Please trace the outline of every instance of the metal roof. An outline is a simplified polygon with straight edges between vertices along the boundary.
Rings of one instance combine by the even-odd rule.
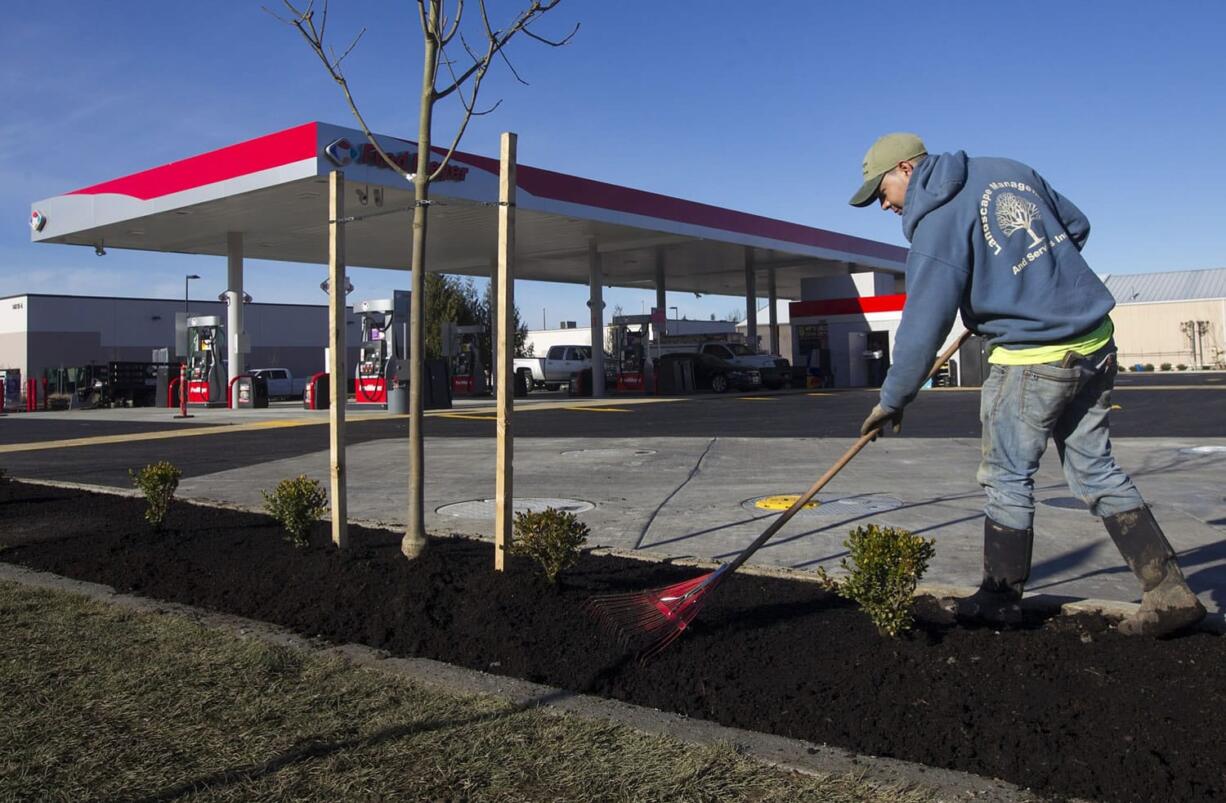
[[[1119,275],[1109,274],[1102,277],[1105,284],[1119,304],[1226,298],[1226,268],[1207,269]]]

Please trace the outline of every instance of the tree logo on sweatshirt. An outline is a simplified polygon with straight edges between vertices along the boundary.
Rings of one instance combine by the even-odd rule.
[[[1018,231],[1025,230],[1031,239],[1028,248],[1035,248],[1043,243],[1043,239],[1036,234],[1033,228],[1034,224],[1040,217],[1038,205],[1010,192],[1003,192],[996,199],[995,219],[1005,236],[1010,237]]]

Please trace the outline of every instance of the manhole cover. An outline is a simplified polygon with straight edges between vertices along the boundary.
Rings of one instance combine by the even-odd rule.
[[[783,511],[789,509],[801,496],[797,494],[791,495],[781,495],[764,497],[757,500],[753,505],[760,510]],[[802,509],[814,509],[820,506],[818,502],[811,500],[806,502]]]
[[[1193,454],[1198,455],[1203,454],[1226,453],[1226,446],[1216,445],[1201,446],[1182,448],[1178,451],[1182,454]]]
[[[903,505],[902,501],[892,497],[878,494],[868,494],[845,496],[819,493],[811,502],[806,504],[796,515],[801,516],[848,517],[872,514],[897,509]],[[801,494],[774,495],[751,498],[741,503],[742,507],[755,513],[770,512],[784,512]]]
[[[514,498],[513,503],[513,512],[539,512],[551,507],[558,510],[577,514],[594,509],[594,504],[583,500],[556,498]],[[482,519],[495,519],[495,500],[486,498],[467,501],[445,505],[436,509],[437,513],[461,518]]]
[[[1041,500],[1041,504],[1051,507],[1063,509],[1080,510],[1088,510],[1087,505],[1082,501],[1074,497],[1057,497],[1053,498]]]
[[[613,448],[598,448],[594,449],[581,449],[564,451],[560,454],[565,457],[588,459],[604,462],[644,457],[656,454],[656,450],[648,449]]]

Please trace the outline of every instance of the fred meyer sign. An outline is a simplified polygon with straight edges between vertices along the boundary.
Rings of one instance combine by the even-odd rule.
[[[339,167],[354,163],[385,169],[391,169],[381,157],[372,144],[353,145],[347,138],[341,138],[328,145],[324,150],[326,157]],[[413,173],[417,168],[417,153],[410,151],[387,152],[393,162],[405,173]],[[469,168],[450,164],[435,181],[463,181],[466,177]],[[432,172],[438,168],[439,161],[431,161],[428,169]]]

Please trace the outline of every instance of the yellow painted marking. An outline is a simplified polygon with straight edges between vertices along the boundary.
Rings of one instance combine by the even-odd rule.
[[[632,412],[624,408],[588,406],[568,406],[561,409],[577,411],[606,412],[619,413]]]
[[[776,400],[772,397],[763,397],[745,396],[736,397],[742,400],[761,401],[773,401]]]
[[[805,394],[808,396],[813,397],[830,396],[835,394],[828,392],[812,392]]]
[[[205,426],[138,433],[133,433],[0,445],[0,454],[63,448],[167,439],[269,429],[319,425],[328,421],[296,420],[275,420],[244,424]]]
[[[1121,405],[1117,404],[1112,404],[1110,408],[1112,410],[1119,410],[1123,409]]]
[[[481,414],[451,413],[443,413],[436,416],[451,419],[460,419],[486,421],[497,421],[497,415]]]
[[[800,497],[799,493],[790,495],[780,495],[765,497],[755,502],[755,507],[765,510],[788,510]],[[802,507],[802,509],[816,509],[821,503],[814,501],[808,501]]]

